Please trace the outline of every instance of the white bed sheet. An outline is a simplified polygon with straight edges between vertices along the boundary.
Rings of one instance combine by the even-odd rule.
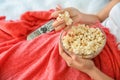
[[[7,19],[18,19],[21,14],[29,10],[48,10],[52,8],[53,9],[55,8],[57,4],[59,4],[63,6],[64,7],[75,7],[79,9],[80,11],[88,13],[94,13],[101,9],[102,7],[100,6],[104,6],[109,0],[99,0],[99,3],[98,0],[0,0],[0,15],[4,15],[7,16]]]

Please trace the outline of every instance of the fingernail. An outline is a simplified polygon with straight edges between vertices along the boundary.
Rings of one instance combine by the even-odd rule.
[[[57,10],[61,10],[62,8],[60,4],[57,4],[56,8]]]

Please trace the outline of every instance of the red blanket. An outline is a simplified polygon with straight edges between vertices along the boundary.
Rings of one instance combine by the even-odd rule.
[[[65,62],[61,57],[59,54],[58,47],[59,38],[60,32],[52,32],[43,34],[36,38],[30,41],[28,41],[26,40],[26,36],[31,32],[38,28],[40,26],[44,24],[52,18],[50,16],[53,11],[51,10],[49,11],[31,12],[27,12],[21,16],[21,19],[17,21],[13,20],[7,21],[6,22],[5,17],[0,17],[0,80],[91,80],[89,76],[75,69],[68,67]],[[105,47],[101,54],[97,56],[94,60],[96,66],[103,72],[109,76],[110,76],[116,80],[120,80],[120,51],[118,50],[116,45],[114,36],[110,34],[109,30],[103,27],[102,27],[105,32],[107,36],[107,42]]]

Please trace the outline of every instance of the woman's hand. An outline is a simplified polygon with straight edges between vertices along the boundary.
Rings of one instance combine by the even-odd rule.
[[[73,21],[73,24],[78,23],[80,20],[80,15],[82,15],[81,11],[80,13],[79,10],[75,9],[76,8],[68,7],[70,8],[60,9],[60,8],[55,11],[51,16],[54,18],[57,18],[59,14],[65,12],[63,11],[68,11],[70,15],[70,17]],[[53,26],[57,32],[58,31],[61,30],[61,29],[66,27],[65,21],[62,19],[60,20],[55,20],[53,24]]]
[[[92,60],[88,59],[84,59],[78,56],[77,56],[74,54],[67,55],[63,50],[61,47],[61,45],[59,42],[59,51],[61,56],[66,62],[69,67],[72,67],[77,69],[83,72],[88,74],[95,66]]]
[[[70,8],[60,9],[60,8],[54,12],[53,12],[51,16],[53,17],[51,18],[57,18],[59,14],[64,12],[65,11],[69,12],[70,16],[70,17],[73,21],[73,25],[77,23],[89,24],[90,25],[96,23],[96,21],[100,21],[100,18],[96,15],[89,14],[85,14],[81,12],[77,9],[72,7],[68,7]],[[53,24],[53,26],[57,32],[58,31],[61,30],[61,29],[66,27],[65,21],[62,19],[58,19],[60,20],[55,20]]]
[[[59,45],[59,52],[61,56],[66,62],[69,67],[72,67],[81,71],[85,73],[91,77],[92,79],[97,80],[114,80],[112,78],[102,72],[95,66],[93,61],[89,59],[84,59],[80,57],[75,55],[76,54],[72,54],[66,55],[68,54],[64,52],[62,48],[60,42]]]

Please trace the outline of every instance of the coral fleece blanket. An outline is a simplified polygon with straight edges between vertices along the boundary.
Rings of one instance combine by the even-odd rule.
[[[27,12],[22,15],[20,20],[13,21],[13,20],[6,21],[4,16],[2,17],[1,15],[0,20],[0,80],[91,80],[91,78],[87,75],[75,69],[68,67],[65,62],[61,57],[59,54],[58,46],[59,40],[59,36],[61,32],[62,31],[57,32],[53,31],[52,32],[43,34],[39,36],[32,40],[28,41],[26,39],[27,35],[36,29],[40,26],[44,24],[51,19],[51,16],[50,16],[53,11],[54,10],[49,10],[51,11],[43,11]],[[104,49],[103,50],[100,55],[93,59],[95,63],[96,66],[103,72],[116,80],[120,80],[120,52],[117,48],[117,44],[116,46],[114,35],[110,34],[109,30],[103,27],[101,28],[105,31],[107,38],[107,42]]]

